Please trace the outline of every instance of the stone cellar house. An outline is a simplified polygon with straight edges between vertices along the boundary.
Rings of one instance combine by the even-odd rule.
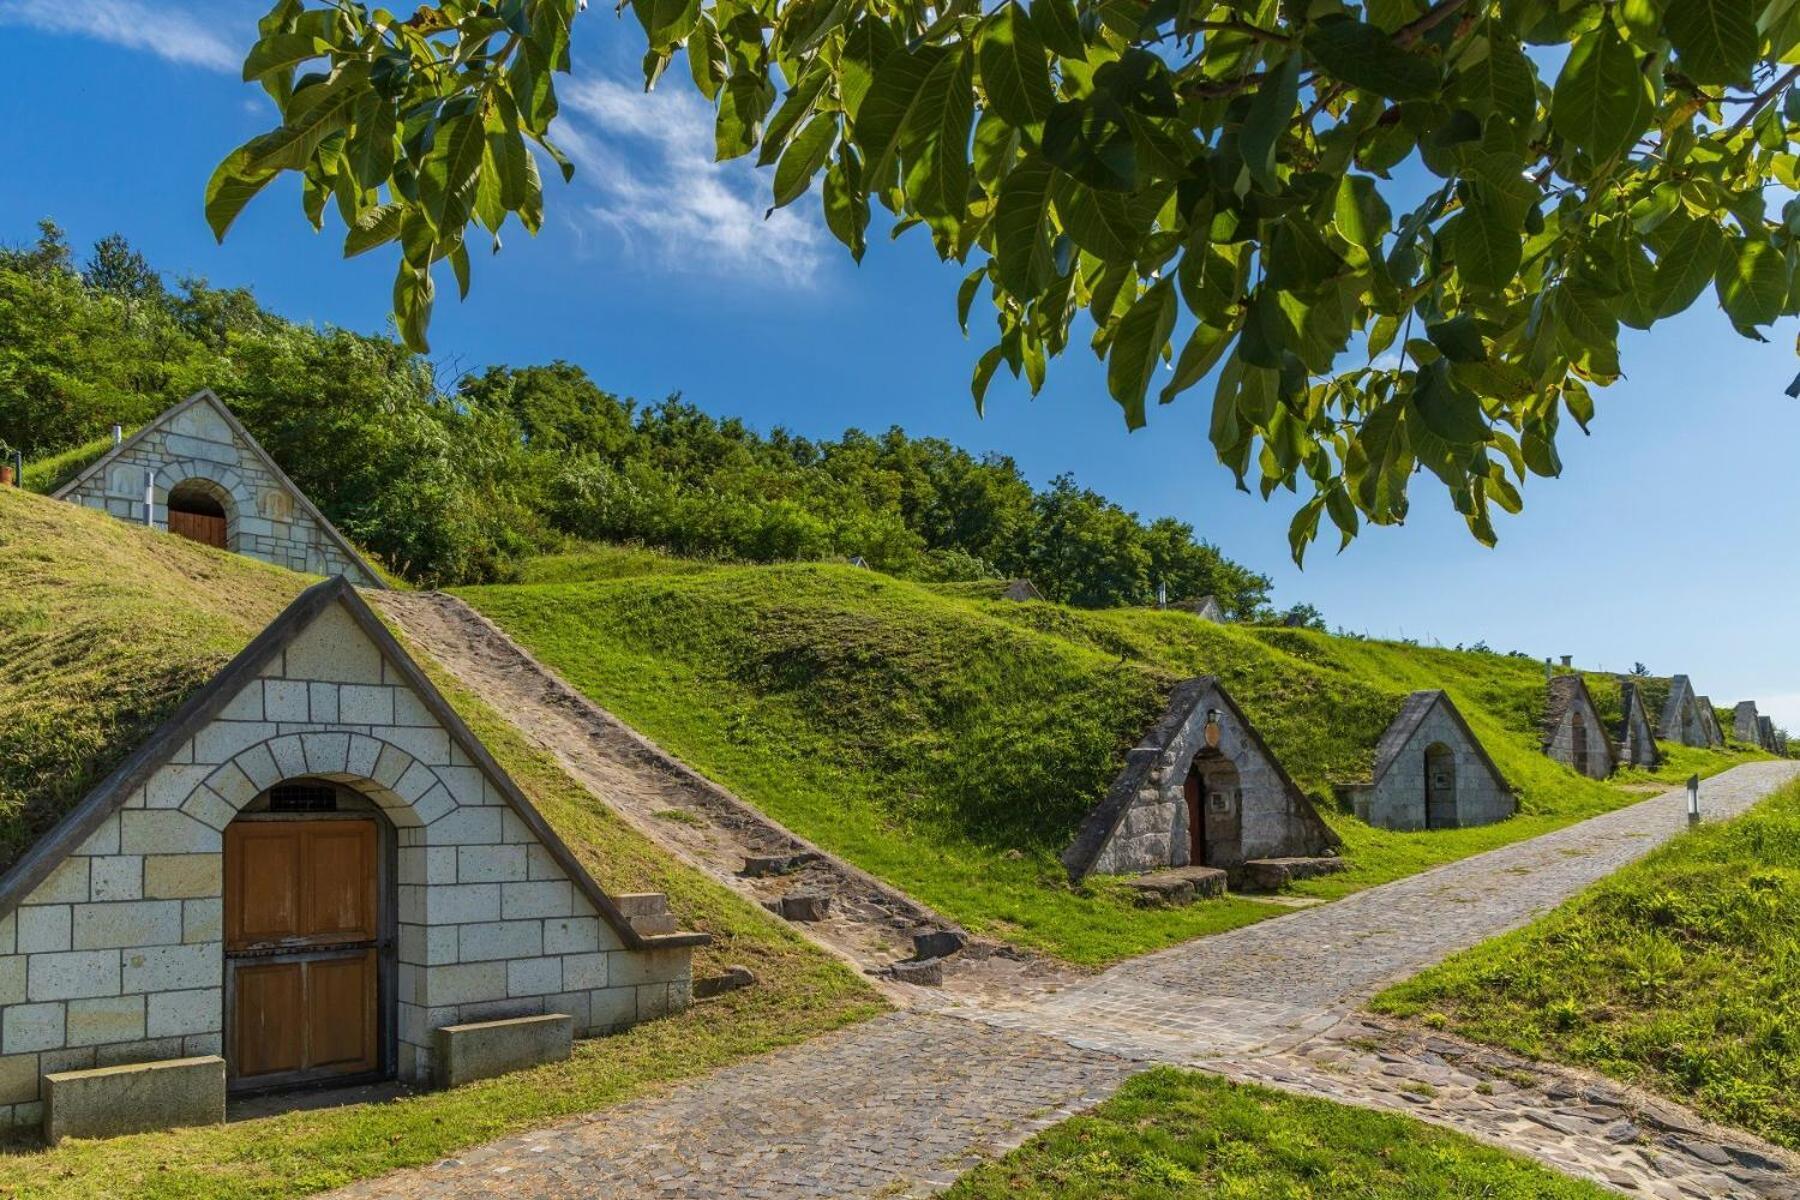
[[[1688,675],[1676,675],[1671,678],[1669,693],[1663,706],[1658,725],[1658,734],[1662,739],[1686,746],[1704,747],[1710,745],[1709,722],[1706,714],[1710,711],[1710,703],[1703,705],[1695,693]]]
[[[1750,745],[1761,745],[1760,719],[1755,701],[1746,700],[1736,704],[1733,711],[1733,735],[1738,741]]]
[[[1168,605],[1171,610],[1187,612],[1214,623],[1225,623],[1227,618],[1223,608],[1216,595],[1210,594],[1198,598],[1175,602]]]
[[[1086,817],[1062,860],[1073,881],[1094,874],[1138,873],[1172,867],[1207,866],[1233,872],[1254,860],[1317,856],[1335,852],[1340,842],[1216,678],[1206,675],[1176,685],[1162,717],[1138,745],[1127,753],[1126,764],[1099,805]]]
[[[90,464],[51,496],[112,513],[117,517],[305,573],[343,576],[360,587],[381,588],[385,585],[353,546],[297,487],[214,393],[204,390],[171,407]]]
[[[1620,680],[1622,714],[1617,733],[1617,758],[1621,764],[1648,769],[1657,767],[1662,760],[1638,685],[1632,680]]]
[[[1544,754],[1590,778],[1603,779],[1611,775],[1616,766],[1611,736],[1600,718],[1583,678],[1578,674],[1552,676],[1547,685],[1548,699],[1542,731],[1541,749]]]
[[[1715,748],[1724,746],[1724,736],[1717,717],[1717,712],[1708,696],[1698,696],[1697,701],[1701,720],[1705,730],[1707,740],[1705,745]]]
[[[512,1026],[551,1022],[565,1052],[570,1035],[612,1031],[683,1008],[691,1001],[690,955],[707,935],[676,931],[662,896],[608,896],[344,578],[336,577],[312,586],[0,875],[0,1120],[23,1126],[45,1120],[55,1141],[59,1087],[98,1087],[83,1131],[195,1122],[222,1117],[226,1094],[383,1079],[453,1081],[454,1035],[473,1028],[518,1038]],[[123,1064],[152,1064],[187,1089],[162,1114],[115,1111],[165,1093],[108,1091],[102,1084]]]
[[[1383,828],[1411,831],[1462,828],[1493,823],[1513,816],[1518,803],[1502,774],[1446,693],[1440,690],[1424,690],[1411,693],[1377,745],[1371,780],[1338,787],[1340,797],[1349,803],[1358,819]]]

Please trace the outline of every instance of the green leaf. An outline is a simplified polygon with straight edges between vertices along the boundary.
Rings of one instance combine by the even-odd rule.
[[[1275,173],[1280,147],[1292,124],[1298,95],[1300,54],[1290,54],[1286,60],[1270,69],[1270,75],[1254,93],[1239,134],[1240,147],[1246,165],[1253,179],[1266,191],[1274,193],[1281,189]]]
[[[1023,9],[1010,0],[985,18],[976,37],[976,53],[982,85],[992,109],[1017,128],[1039,137],[1044,120],[1055,100],[1049,74],[1046,47]]]
[[[281,127],[246,144],[241,151],[246,153],[245,173],[285,169],[302,170],[323,137],[347,124],[353,106],[359,101],[368,82],[368,66],[358,59],[341,65],[330,79],[296,92],[289,106],[286,120]]]
[[[854,177],[860,174],[855,169],[852,148],[841,143],[839,156],[827,169],[822,191],[824,214],[828,228],[849,250],[854,261],[859,263],[866,249],[865,233],[869,218],[868,198],[854,186]]]
[[[1371,178],[1347,173],[1340,180],[1334,211],[1337,227],[1346,239],[1368,251],[1372,258],[1380,256],[1383,237],[1391,230],[1392,214]]]
[[[726,48],[711,17],[703,13],[699,17],[686,42],[686,51],[691,75],[697,87],[708,100],[716,99],[718,92],[729,72]]]
[[[1428,339],[1441,350],[1446,358],[1453,362],[1464,363],[1483,362],[1487,357],[1486,348],[1472,318],[1465,313],[1445,321],[1426,324],[1426,331]]]
[[[1786,262],[1780,251],[1769,242],[1736,237],[1718,261],[1715,285],[1719,301],[1732,321],[1741,328],[1771,323],[1781,314],[1788,289],[1788,271]]]
[[[804,193],[814,176],[827,160],[836,141],[837,113],[821,113],[811,120],[783,154],[775,172],[774,187],[774,201],[777,208],[784,206]]]
[[[1756,18],[1760,5],[1754,0],[1673,0],[1667,7],[1664,26],[1668,39],[1678,54],[1680,70],[1698,84],[1726,84],[1748,81],[1759,47]]]
[[[1446,90],[1452,100],[1483,118],[1498,115],[1514,123],[1528,122],[1535,113],[1534,74],[1530,63],[1517,42],[1490,23],[1486,36],[1487,50],[1479,59],[1465,66],[1450,79]]]
[[[1217,364],[1231,342],[1232,333],[1203,323],[1196,325],[1177,360],[1173,378],[1162,390],[1158,401],[1163,404],[1171,403],[1180,393],[1201,381]]]
[[[416,353],[429,353],[429,345],[426,335],[434,298],[434,285],[428,270],[417,269],[403,262],[396,277],[393,294],[393,309],[397,327],[405,344]]]
[[[993,217],[994,255],[1002,287],[1020,299],[1033,297],[1046,288],[1056,273],[1051,249],[1050,192],[1052,168],[1040,158],[1029,157],[1016,166],[1001,185]]]
[[[276,176],[274,171],[251,171],[245,165],[245,151],[241,147],[218,165],[209,181],[204,194],[204,215],[216,238],[221,241],[237,216],[253,197]]]
[[[1711,219],[1696,219],[1688,222],[1667,252],[1661,255],[1656,266],[1651,301],[1657,317],[1668,317],[1687,309],[1718,272],[1725,247],[1725,235]]]
[[[310,35],[294,33],[278,33],[261,39],[252,47],[243,64],[242,79],[247,82],[255,80],[272,71],[287,67],[325,55],[331,50],[329,43]]]
[[[898,50],[888,55],[879,67],[855,117],[853,125],[854,140],[863,153],[865,179],[871,191],[884,188],[899,154],[900,141],[914,107],[919,103],[926,83],[952,54],[945,47],[927,45],[914,50]]]
[[[1558,322],[1559,341],[1568,355],[1595,376],[1616,377],[1619,371],[1617,351],[1618,320],[1604,298],[1589,287],[1577,282],[1567,282],[1557,286],[1551,294],[1553,309]]]
[[[1120,193],[1092,188],[1060,171],[1054,171],[1051,180],[1051,192],[1058,217],[1064,230],[1077,246],[1107,263],[1122,264],[1132,262],[1145,230],[1134,220],[1129,196]]]
[[[1155,369],[1169,341],[1178,308],[1173,282],[1165,276],[1140,295],[1119,322],[1108,359],[1107,378],[1109,392],[1124,410],[1128,428],[1135,429],[1145,425],[1145,394]]]
[[[1425,99],[1437,93],[1440,72],[1430,59],[1398,47],[1388,33],[1373,25],[1346,18],[1323,20],[1305,34],[1303,45],[1328,76],[1350,85],[1396,100]]]
[[[742,73],[732,75],[724,87],[715,123],[715,156],[722,161],[743,155],[755,146],[761,135],[762,121],[767,115],[774,99],[774,87],[760,74]]]
[[[1488,431],[1479,400],[1473,393],[1457,385],[1450,376],[1442,359],[1419,372],[1412,396],[1413,405],[1427,430],[1451,445],[1473,445],[1486,441]]]
[[[985,395],[994,373],[1001,361],[1003,353],[1001,346],[994,346],[987,350],[978,361],[973,374],[971,390],[976,403],[978,416],[983,412]]]
[[[392,105],[379,95],[371,93],[357,106],[352,135],[346,146],[346,160],[353,177],[364,190],[373,190],[385,182],[392,173],[397,155],[396,135],[397,115]]]
[[[459,299],[466,300],[470,285],[470,263],[465,241],[458,240],[448,256],[451,263],[453,274],[458,284]]]
[[[644,29],[651,49],[655,51],[671,50],[686,40],[695,27],[700,10],[700,0],[632,0],[632,6]]]
[[[353,257],[394,240],[400,235],[404,206],[398,203],[389,203],[364,211],[347,233],[343,249],[344,258]]]
[[[1471,284],[1497,290],[1505,288],[1518,272],[1522,257],[1522,241],[1519,233],[1498,217],[1470,208],[1459,213],[1446,223],[1441,235],[1448,244],[1451,257],[1460,275]]]
[[[974,113],[973,70],[969,56],[958,46],[939,60],[923,81],[917,100],[909,108],[901,135],[900,150],[905,169],[904,185],[909,206],[929,221],[959,224],[969,199],[970,142]]]
[[[422,208],[438,232],[447,239],[466,224],[472,207],[486,145],[486,131],[478,113],[470,112],[453,119],[439,129],[433,148],[420,169],[420,197]]]
[[[828,71],[820,69],[807,72],[798,85],[789,91],[765,129],[758,157],[758,165],[767,165],[778,160],[785,148],[793,132],[813,111],[819,95],[831,76]]]
[[[1033,0],[1030,16],[1040,38],[1049,49],[1066,58],[1084,60],[1087,53],[1075,4],[1070,0]]]
[[[1597,28],[1577,38],[1555,86],[1551,111],[1553,127],[1599,163],[1625,152],[1650,125],[1653,109],[1653,92],[1631,48],[1624,42],[1610,19],[1602,19]]]

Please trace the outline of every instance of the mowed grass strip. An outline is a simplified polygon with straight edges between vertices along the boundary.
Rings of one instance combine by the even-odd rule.
[[[1800,1149],[1800,784],[1791,784],[1732,821],[1703,825],[1591,888],[1526,928],[1477,946],[1378,996],[1373,1007],[1542,1059],[1584,1066],[1650,1089],[1793,1149]]]
[[[1612,1193],[1423,1122],[1231,1082],[1203,1074],[1159,1067],[1133,1078],[1112,1098],[1090,1112],[1054,1126],[1005,1157],[977,1168],[948,1191],[947,1200],[1025,1200],[1049,1196],[1062,1200],[1336,1200],[1600,1200]]]
[[[1100,965],[1287,911],[1240,898],[1171,909],[1140,909],[1116,881],[1071,888],[1057,857],[1181,678],[1216,673],[1343,839],[1351,870],[1297,888],[1327,899],[1560,827],[1643,798],[1628,786],[1712,773],[1755,754],[1685,751],[1654,776],[1635,772],[1607,784],[1584,779],[1538,753],[1544,668],[1530,659],[1340,638],[1304,631],[1220,626],[1177,611],[1076,609],[1044,603],[1018,604],[832,564],[723,567],[595,547],[546,563],[539,576],[560,582],[461,589],[459,593],[591,698],[778,820],[981,932],[1085,964]],[[1521,795],[1520,816],[1482,829],[1403,834],[1369,828],[1338,810],[1331,784],[1367,775],[1376,742],[1410,690],[1445,687]]]

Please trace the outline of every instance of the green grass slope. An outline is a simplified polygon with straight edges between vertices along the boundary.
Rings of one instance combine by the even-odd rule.
[[[1185,613],[1138,610],[1088,611],[1041,603],[1017,604],[836,565],[614,570],[592,549],[600,565],[587,580],[463,589],[459,592],[595,700],[790,826],[976,928],[1086,963],[1104,962],[1270,915],[1274,906],[1239,899],[1165,911],[1136,909],[1115,883],[1071,890],[1056,858],[1181,677],[1217,673],[1344,839],[1352,870],[1305,887],[1329,897],[1550,829],[1637,798],[1620,784],[1585,780],[1539,755],[1536,729],[1543,705],[1542,665],[1498,656],[1344,639],[1303,631],[1218,626]],[[1407,835],[1372,829],[1337,811],[1329,784],[1366,774],[1377,739],[1411,689],[1445,687],[1522,796],[1521,816],[1485,829]],[[1729,765],[1732,755],[1681,751],[1660,774],[1668,780]]]
[[[1800,1150],[1800,889],[1800,783],[1782,789],[1741,817],[1687,833],[1521,930],[1475,947],[1376,998],[1375,1006],[1530,1055],[1580,1065],[1659,1091],[1714,1117]]]
[[[1133,1078],[1112,1098],[1090,1111],[1051,1127],[1005,1157],[976,1167],[946,1193],[947,1200],[1112,1200],[1121,1196],[1139,1200],[1470,1200],[1600,1200],[1614,1194],[1453,1132],[1407,1118],[1225,1081],[1209,1075],[1160,1067]]]

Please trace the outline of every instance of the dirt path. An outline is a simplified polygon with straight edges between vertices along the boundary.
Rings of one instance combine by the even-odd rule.
[[[690,866],[759,903],[780,901],[783,896],[827,896],[831,902],[825,919],[795,923],[795,928],[859,969],[875,976],[891,998],[906,1006],[920,995],[917,989],[888,984],[878,973],[913,954],[912,935],[917,931],[958,929],[949,919],[802,838],[680,762],[585,697],[465,602],[440,592],[389,592],[367,594],[405,629],[408,638],[502,714],[531,741],[554,754],[566,770],[630,824]],[[1011,977],[1061,973],[1049,964],[1009,949],[978,948],[958,969],[961,974]],[[792,871],[752,877],[743,871],[748,858],[794,859]]]

